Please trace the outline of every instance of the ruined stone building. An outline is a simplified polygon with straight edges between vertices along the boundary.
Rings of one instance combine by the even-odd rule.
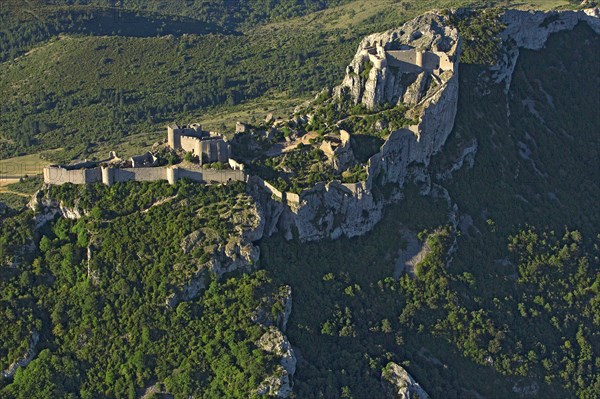
[[[176,124],[171,124],[167,126],[168,146],[176,150],[182,150],[190,152],[199,157],[200,164],[206,163],[219,162],[227,163],[231,153],[231,148],[225,137],[217,133],[203,131],[199,124],[194,123],[189,125],[180,127]]]
[[[438,73],[449,70],[454,72],[454,64],[446,52],[442,51],[425,51],[406,45],[402,45],[400,49],[394,50],[386,50],[379,42],[374,46],[368,47],[362,50],[363,57],[368,58],[375,69],[380,70],[388,66],[396,68],[405,73],[417,73],[424,71],[431,73]]]
[[[350,143],[350,134],[344,130],[340,130],[338,135],[329,135],[324,138],[321,144],[320,149],[327,157],[332,167],[339,172],[352,164],[355,160]]]

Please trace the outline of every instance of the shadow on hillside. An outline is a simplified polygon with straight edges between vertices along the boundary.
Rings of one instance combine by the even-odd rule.
[[[64,27],[64,33],[78,33],[98,36],[115,35],[133,37],[153,37],[165,35],[171,35],[180,36],[186,34],[193,34],[200,35],[212,33],[231,34],[239,34],[233,31],[225,29],[214,24],[179,16],[170,16],[148,13],[143,13],[110,9],[96,9],[92,11],[72,11],[67,14],[67,18],[73,22]]]

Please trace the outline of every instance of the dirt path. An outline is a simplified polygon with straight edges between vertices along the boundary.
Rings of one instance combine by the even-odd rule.
[[[159,200],[154,203],[148,208],[142,211],[142,213],[146,213],[150,211],[149,210],[156,206],[158,206],[166,203],[171,201],[177,197],[177,195],[176,195],[169,197]]]
[[[310,140],[318,136],[318,132],[309,132],[297,139],[291,142],[276,143],[264,154],[269,157],[273,157],[278,156],[284,153],[289,152],[297,148],[301,144],[310,145]]]

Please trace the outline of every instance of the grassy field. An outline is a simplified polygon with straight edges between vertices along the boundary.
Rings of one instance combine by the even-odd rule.
[[[32,154],[0,160],[0,180],[13,179],[17,179],[24,176],[30,176],[40,174],[42,173],[44,167],[52,162],[48,159],[57,152],[62,150],[58,149]]]

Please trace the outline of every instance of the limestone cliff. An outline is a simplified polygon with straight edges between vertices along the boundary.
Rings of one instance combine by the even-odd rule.
[[[434,11],[416,18],[399,28],[368,36],[361,42],[341,84],[332,91],[338,98],[349,96],[353,102],[371,109],[402,103],[409,108],[409,112],[419,123],[392,132],[376,154],[369,159],[367,180],[356,184],[343,184],[338,181],[318,184],[302,192],[295,201],[271,201],[271,194],[255,195],[268,216],[266,234],[281,230],[289,238],[296,237],[303,241],[361,235],[369,231],[381,218],[385,204],[402,199],[402,187],[409,181],[421,186],[421,193],[428,193],[432,188],[429,164],[432,155],[441,150],[453,127],[457,108],[459,85],[458,75],[461,40],[457,30],[451,26],[448,18]],[[600,12],[597,8],[579,11],[530,12],[515,10],[504,11],[500,17],[505,28],[501,35],[503,52],[498,63],[481,76],[482,84],[505,84],[508,89],[520,48],[537,49],[542,48],[551,33],[572,28],[580,22],[586,22],[595,32],[600,33]],[[472,164],[477,145],[473,144],[457,167],[465,160]],[[452,171],[438,174],[443,180],[451,175]],[[260,192],[259,188],[253,187],[254,192]]]
[[[291,311],[292,305],[292,291],[290,286],[282,286],[271,295],[262,298],[260,307],[251,315],[252,321],[268,328],[257,343],[257,346],[277,358],[279,362],[273,374],[266,377],[259,385],[256,390],[257,395],[285,398],[292,394],[293,379],[297,361],[293,348],[284,334]]]
[[[280,359],[280,363],[276,368],[276,372],[272,375],[267,377],[259,386],[255,392],[259,395],[263,395],[274,396],[282,398],[288,397],[292,391],[292,384],[291,379],[295,373],[297,361],[293,350],[290,343],[284,335],[276,327],[270,327],[268,331],[261,337],[257,344],[258,347]]]
[[[49,196],[47,190],[41,189],[34,194],[27,206],[36,213],[34,219],[36,228],[39,228],[49,221],[54,219],[58,215],[70,219],[79,219],[84,215],[84,211],[77,205],[77,199],[75,203],[75,206],[69,207],[63,203],[57,201]]]
[[[382,103],[397,104],[402,102],[412,104],[417,104],[431,82],[431,76],[439,75],[444,70],[453,70],[459,51],[458,47],[459,43],[458,31],[450,26],[447,18],[435,12],[431,12],[418,17],[408,22],[399,28],[380,33],[373,34],[363,39],[351,63],[346,70],[346,75],[341,85],[334,90],[338,96],[346,89],[356,104],[360,103],[371,109]]]
[[[504,82],[506,94],[509,89],[513,72],[519,55],[519,48],[535,50],[543,48],[550,34],[564,30],[572,30],[579,22],[585,22],[598,34],[600,34],[600,10],[595,8],[576,11],[554,11],[544,12],[540,11],[532,12],[517,10],[506,10],[501,17],[501,21],[506,27],[501,34],[504,52],[499,63],[491,69],[493,82],[498,83]]]
[[[167,307],[174,307],[181,301],[186,301],[196,298],[206,287],[206,274],[211,273],[219,277],[231,272],[239,270],[246,272],[251,272],[260,258],[260,248],[252,243],[265,235],[265,222],[267,218],[262,212],[260,207],[254,202],[246,210],[235,212],[230,215],[235,225],[235,230],[226,242],[221,242],[212,247],[212,256],[206,263],[196,262],[197,272],[188,279],[186,283],[175,292],[169,296],[166,302]],[[205,228],[191,232],[179,243],[183,253],[189,253],[200,247],[206,245],[205,238],[215,234],[210,228]]]

